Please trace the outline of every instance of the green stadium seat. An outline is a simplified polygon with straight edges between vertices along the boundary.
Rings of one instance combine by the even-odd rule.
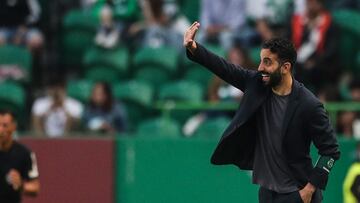
[[[139,80],[144,81],[156,88],[161,86],[169,81],[171,77],[167,71],[165,71],[162,69],[155,66],[143,66],[141,69],[137,70],[134,76],[136,80]]]
[[[140,16],[141,12],[140,8],[138,4],[138,0],[123,0],[119,1],[115,1],[113,2],[114,6],[113,5],[114,18],[117,20],[123,21],[125,20],[130,21],[138,19]]]
[[[63,20],[63,30],[61,42],[62,50],[62,60],[61,60],[64,65],[80,65],[84,55],[85,51],[89,49],[94,43],[93,43],[97,27],[99,24],[99,20],[97,16],[90,11],[85,12],[81,10],[70,10],[65,16]]]
[[[153,92],[154,94],[152,87],[145,82],[141,81],[133,80],[129,81],[115,84],[113,89],[115,98],[120,100],[122,101],[126,101],[139,104],[140,105],[144,106],[148,106],[152,105],[153,99]]]
[[[88,102],[90,98],[93,86],[94,83],[91,81],[83,79],[84,80],[73,80],[68,82],[67,87],[67,94],[71,97],[78,100],[84,104],[88,103]]]
[[[136,132],[136,136],[150,137],[178,137],[182,136],[179,124],[176,121],[160,117],[161,118],[155,118],[148,120],[145,121],[139,124],[139,125]]]
[[[114,97],[125,105],[127,110],[128,116],[129,122],[130,120],[129,126],[130,130],[134,130],[139,122],[153,115],[153,110],[151,107],[153,100],[153,91],[152,87],[145,82],[141,81],[132,80],[130,81],[118,83],[113,86]]]
[[[25,106],[26,99],[25,92],[21,85],[17,83],[13,82],[3,82],[1,83],[0,84],[0,109],[9,109],[15,113],[19,113],[24,110]]]
[[[203,122],[195,132],[193,136],[196,137],[203,137],[212,138],[221,137],[222,134],[226,128],[229,124],[231,120],[229,118],[225,117],[219,117],[217,118],[209,118]]]
[[[98,15],[93,12],[89,11],[86,11],[75,9],[74,10],[70,10],[64,17],[63,24],[63,26],[66,31],[73,30],[82,30],[91,32],[95,32],[99,24],[99,20]]]
[[[94,82],[103,81],[108,83],[113,84],[119,81],[120,77],[121,74],[115,69],[114,68],[102,66],[103,67],[94,67],[90,68],[85,71],[85,78]]]
[[[32,67],[32,58],[31,54],[26,48],[12,45],[2,45],[4,46],[0,46],[0,65],[3,72],[3,69],[11,69],[15,68],[21,71],[23,75],[23,77],[18,79],[16,78],[12,78],[15,80],[26,82],[27,82],[31,81]]]
[[[113,49],[106,49],[94,46],[91,49],[86,52],[83,61],[83,65],[86,67],[101,66],[110,67],[114,69],[119,71],[120,73],[124,73],[127,71],[129,62],[129,53],[126,47],[122,47],[120,46]]]
[[[332,13],[334,22],[339,26],[341,35],[339,41],[340,45],[339,50],[340,59],[342,65],[343,63],[344,68],[350,71],[355,74],[359,75],[360,73],[359,69],[356,66],[356,54],[360,49],[356,42],[360,39],[360,14],[358,11],[341,9],[343,10],[334,10]]]
[[[191,21],[189,22],[199,21],[200,17],[200,0],[181,0],[180,3],[180,7],[181,13],[182,13]]]
[[[190,81],[180,80],[182,81],[177,81],[172,83],[164,84],[160,89],[158,93],[158,100],[161,102],[181,102],[198,103],[202,101],[203,97],[203,89],[198,83]],[[182,124],[184,124],[188,118],[196,112],[192,110],[173,110],[169,113],[169,117],[177,121]]]
[[[201,86],[195,82],[191,81],[181,80],[179,81],[173,82],[162,86],[159,91],[159,95],[158,99],[161,101],[180,101],[196,103],[201,102],[203,98],[203,92]]]
[[[190,69],[185,73],[184,79],[188,81],[192,81],[197,83],[202,86],[203,91],[206,91],[213,75],[209,70],[203,67],[195,67]]]
[[[249,54],[251,59],[254,63],[256,65],[260,64],[261,59],[260,56],[261,47],[254,47],[249,50]]]
[[[140,69],[144,66],[151,66],[161,68],[170,73],[174,73],[177,69],[178,61],[178,53],[176,49],[175,48],[167,47],[160,47],[156,48],[148,47],[143,47],[145,48],[141,48],[135,53],[133,61],[134,66],[138,69]]]

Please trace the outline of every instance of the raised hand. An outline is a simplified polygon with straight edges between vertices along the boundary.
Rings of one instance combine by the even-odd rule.
[[[191,51],[193,51],[197,48],[196,44],[194,40],[196,33],[200,26],[200,22],[199,24],[196,20],[187,30],[184,35],[184,41],[183,43],[184,47]]]

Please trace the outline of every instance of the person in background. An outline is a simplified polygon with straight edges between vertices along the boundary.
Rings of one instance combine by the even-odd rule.
[[[355,111],[342,111],[338,113],[337,130],[338,134],[339,134],[346,138],[354,138],[358,140],[360,139],[360,120],[359,113]],[[360,80],[357,78],[353,78],[350,82],[348,86],[349,86],[348,93],[350,97],[349,101],[354,102],[360,102]]]
[[[325,7],[324,0],[306,0],[305,9],[302,13],[298,12],[293,15],[291,28],[292,34],[292,40],[297,50],[298,54],[297,66],[295,78],[302,82],[317,95],[325,94],[321,92],[330,89],[326,87],[337,85],[337,83],[341,74],[341,70],[338,64],[338,58],[336,53],[338,50],[338,33],[330,13]]]
[[[36,134],[39,135],[45,135],[51,137],[58,137],[66,135],[68,132],[73,130],[77,128],[80,121],[83,110],[82,104],[78,101],[66,95],[65,84],[62,80],[53,80],[48,89],[48,94],[47,96],[36,99],[33,105],[32,110],[32,124]]]
[[[99,82],[94,85],[89,104],[86,107],[82,119],[84,124],[87,129],[93,132],[102,133],[119,133],[127,131],[127,119],[126,112],[124,108],[120,103],[115,101],[113,98],[111,87],[107,83],[103,82]]]
[[[356,147],[355,156],[356,160],[351,165],[348,170],[343,183],[343,203],[356,203],[360,202],[360,143],[358,142]]]
[[[180,13],[178,5],[176,1],[172,0],[140,0],[140,6],[143,14],[144,20],[133,24],[129,30],[130,35],[135,37],[140,42],[138,46],[144,46],[156,48],[158,47],[165,46],[172,47],[176,49],[180,52],[182,48],[181,40],[182,38],[182,34],[190,24],[186,17]]]
[[[121,29],[120,28],[116,23],[113,18],[113,13],[111,8],[109,5],[105,5],[101,10],[100,15],[100,25],[97,32],[95,39],[96,46],[97,45],[106,48],[112,48],[116,46],[119,42],[120,34]]]
[[[21,202],[21,195],[37,196],[40,188],[39,175],[35,154],[31,150],[14,140],[13,139],[13,134],[16,130],[17,126],[16,120],[11,111],[0,111],[0,203],[17,203]]]
[[[207,43],[220,44],[226,51],[230,48],[234,40],[241,40],[243,46],[250,46],[253,38],[257,37],[256,33],[249,25],[248,27],[246,19],[247,17],[247,0],[224,0],[220,1],[216,0],[202,0],[201,3],[200,17],[200,21],[202,28],[199,33],[199,41],[203,43]]]
[[[41,32],[36,28],[34,26],[38,21],[40,17],[41,9],[39,4],[37,0],[5,0],[0,2],[0,45],[8,43],[12,44],[21,45],[26,45],[30,51],[34,52],[38,50],[43,46],[44,38]]]

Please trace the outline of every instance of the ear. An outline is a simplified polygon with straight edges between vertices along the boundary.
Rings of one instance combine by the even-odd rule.
[[[283,73],[284,74],[291,73],[291,69],[292,67],[290,62],[285,62],[285,64],[284,62],[282,66],[283,68],[282,74]]]

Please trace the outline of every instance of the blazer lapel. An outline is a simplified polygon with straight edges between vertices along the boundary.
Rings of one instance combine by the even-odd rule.
[[[281,134],[282,138],[284,136],[287,130],[289,123],[291,120],[295,112],[295,111],[299,104],[300,103],[298,97],[300,86],[300,85],[294,78],[293,80],[292,91],[289,98],[288,105],[286,109],[284,118],[283,123]]]

